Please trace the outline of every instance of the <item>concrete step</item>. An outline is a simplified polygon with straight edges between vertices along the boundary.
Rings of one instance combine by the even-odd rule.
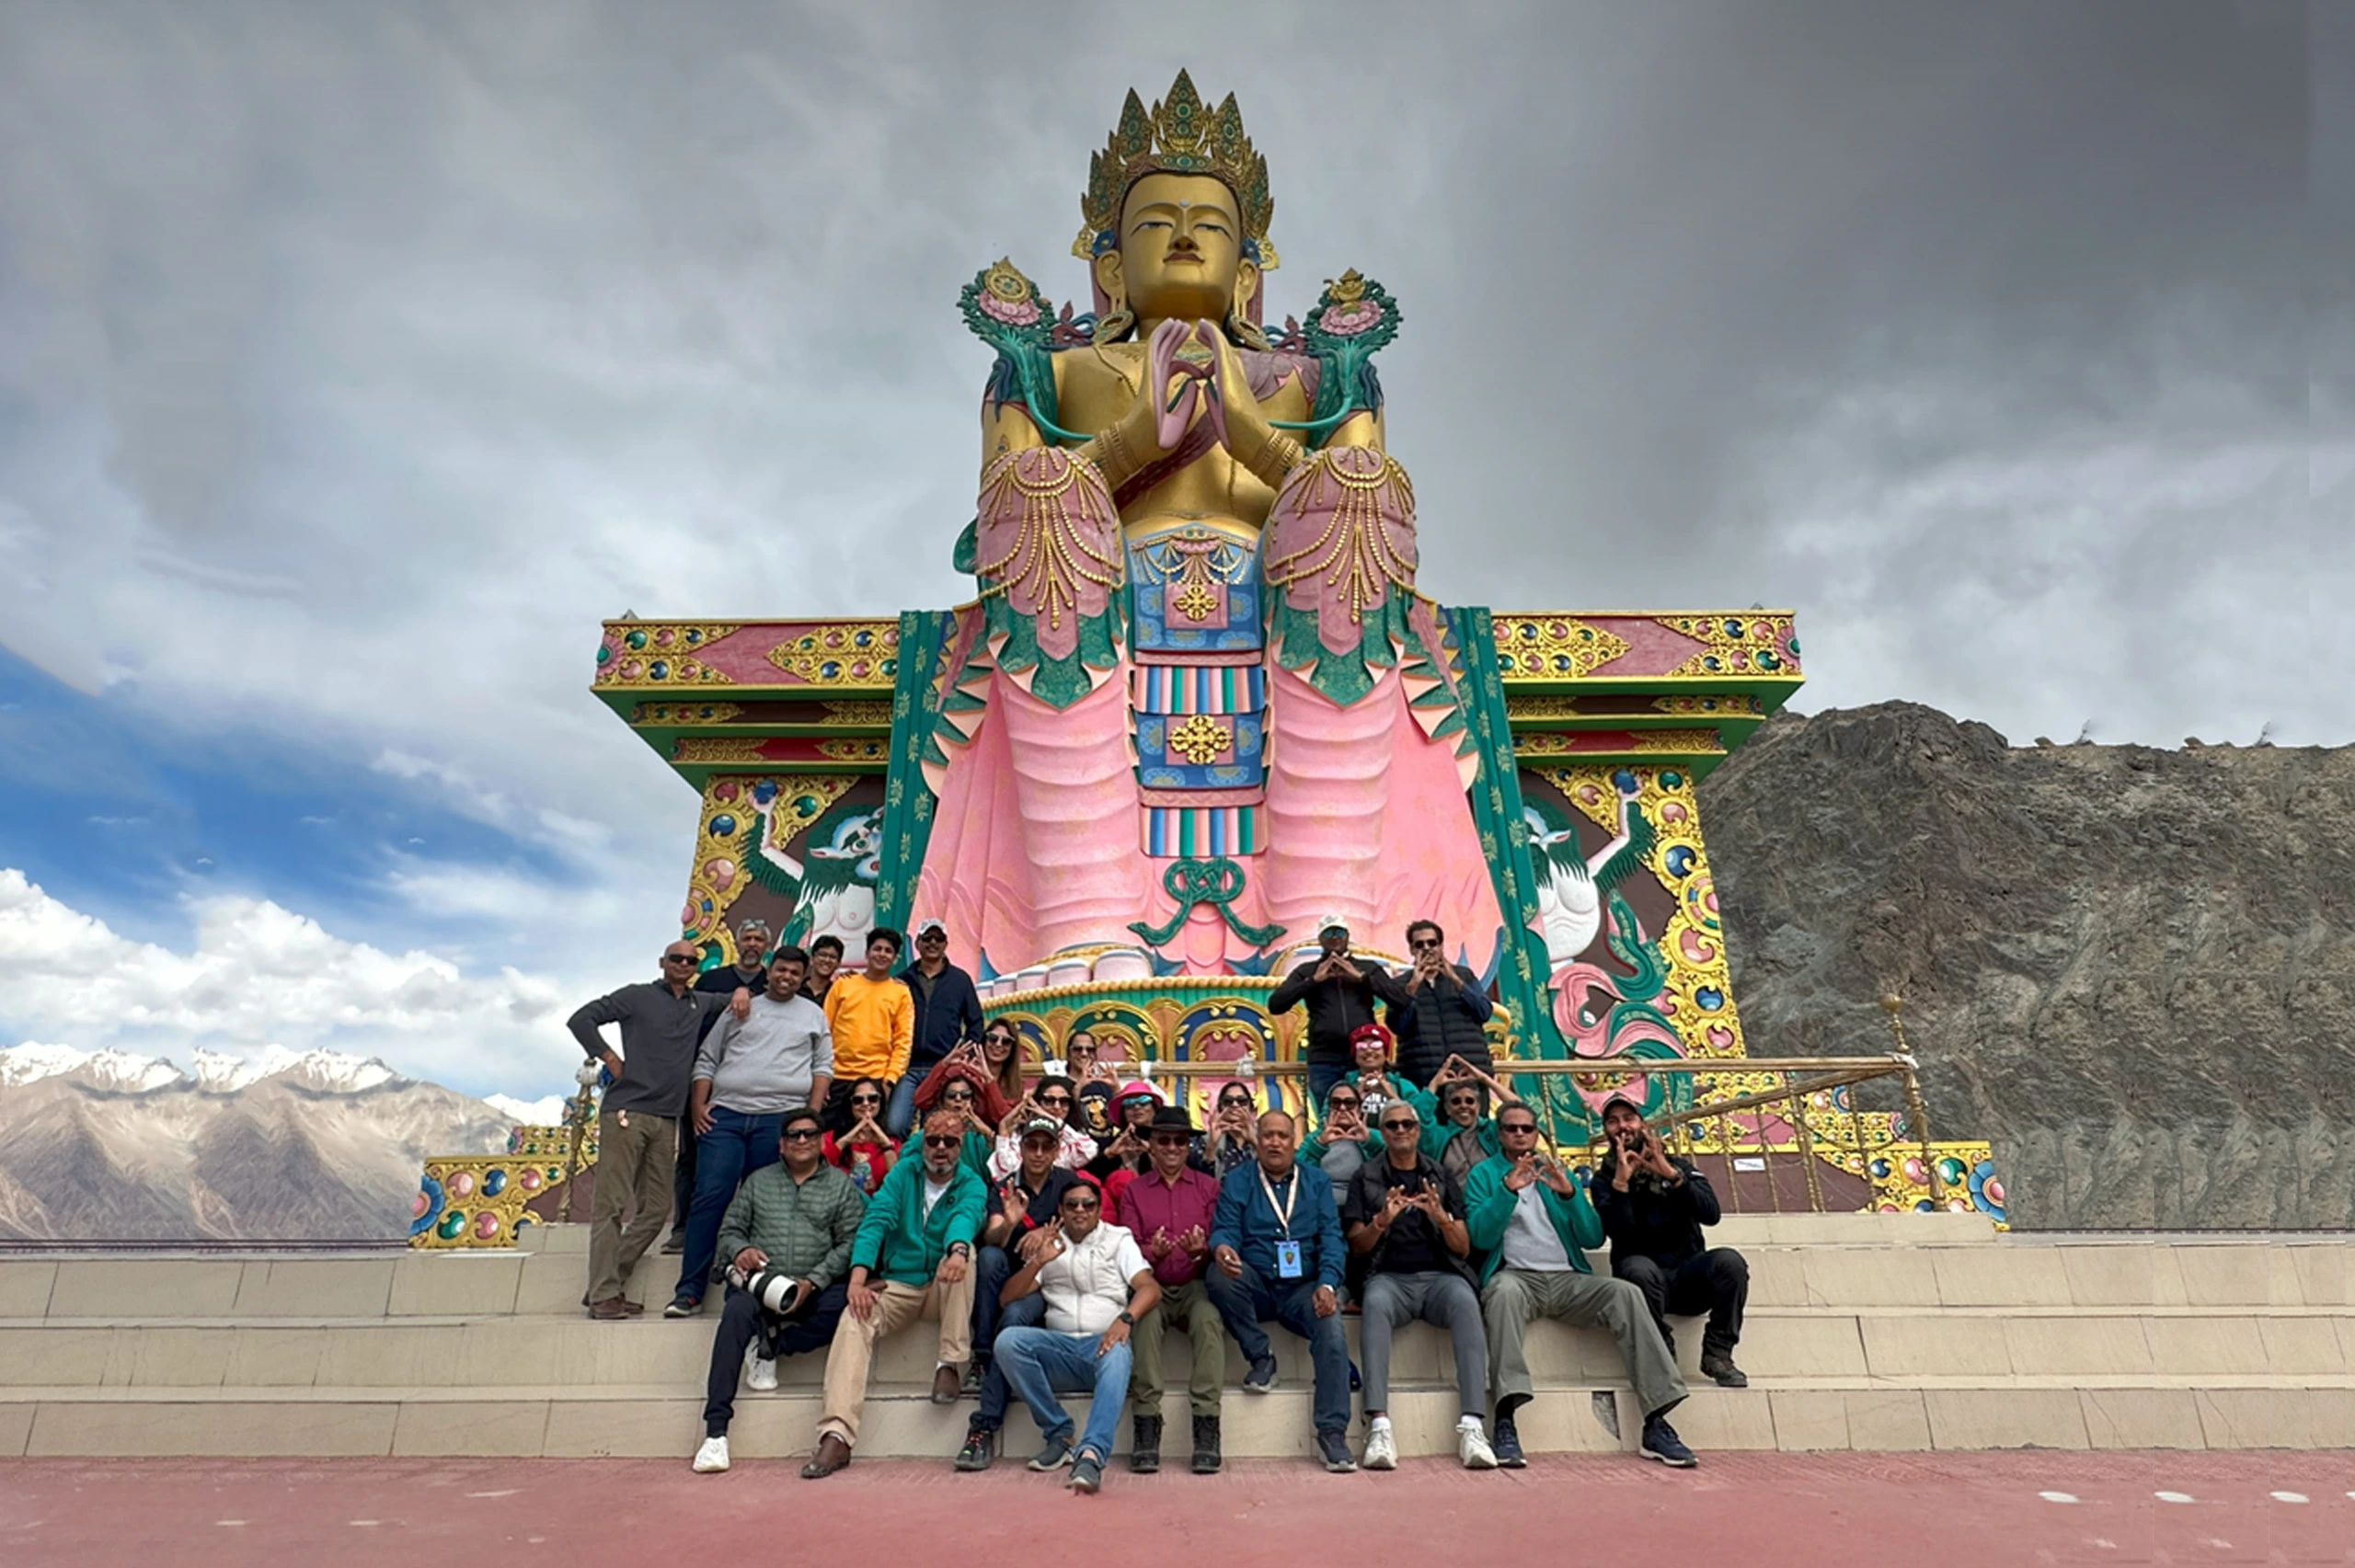
[[[577,1317],[0,1322],[0,1386],[144,1387],[459,1386],[508,1383],[701,1385],[718,1314],[693,1319],[597,1322]],[[1930,1307],[1752,1308],[1739,1357],[1749,1368],[1782,1375],[1872,1378],[2202,1375],[2346,1376],[2355,1371],[2355,1314],[2340,1308],[2097,1308]],[[1608,1333],[1544,1322],[1531,1325],[1526,1344],[1534,1373],[1574,1382],[1619,1378],[1623,1365]],[[1393,1337],[1393,1377],[1407,1381],[1446,1378],[1451,1363],[1445,1334],[1419,1322]],[[924,1382],[939,1350],[935,1328],[894,1333],[879,1347],[877,1376],[885,1381]],[[1304,1345],[1281,1332],[1271,1336],[1285,1376],[1308,1376]],[[1166,1377],[1182,1383],[1191,1362],[1184,1336],[1167,1335],[1162,1353]],[[1698,1379],[1699,1333],[1690,1327],[1678,1334],[1678,1355],[1689,1379]],[[814,1384],[821,1375],[817,1357],[789,1359],[780,1377]],[[1238,1386],[1247,1366],[1231,1344],[1224,1379]],[[1353,1315],[1343,1322],[1354,1356],[1361,1324]]]
[[[2236,1236],[2073,1240],[1995,1236],[1981,1225],[1982,1241],[1743,1242],[1751,1268],[1752,1307],[2075,1306],[2083,1308],[2335,1306],[2355,1303],[2355,1245],[2343,1236]],[[464,1315],[578,1316],[585,1286],[585,1227],[563,1226],[527,1231],[525,1249],[269,1258],[195,1254],[0,1256],[0,1319],[406,1318]],[[640,1260],[629,1295],[658,1309],[675,1290],[679,1260],[658,1253]],[[1928,1237],[1969,1236],[1970,1227],[1941,1224],[1937,1216],[1807,1216],[1815,1221],[1901,1221]]]
[[[701,1435],[700,1397],[673,1385],[485,1385],[477,1387],[183,1390],[26,1388],[0,1391],[0,1456],[241,1454],[688,1457]],[[1731,1449],[2225,1448],[2355,1447],[2355,1385],[2270,1377],[2200,1379],[1941,1380],[1930,1387],[1894,1387],[1862,1379],[1759,1379],[1749,1391],[1697,1390],[1672,1419],[1701,1456]],[[1518,1421],[1531,1452],[1630,1452],[1639,1425],[1625,1389],[1546,1384]],[[933,1406],[918,1384],[876,1386],[865,1405],[861,1455],[948,1460],[960,1442],[972,1405]],[[1235,1458],[1309,1454],[1310,1390],[1291,1379],[1266,1397],[1228,1391],[1221,1407],[1224,1451]],[[739,1459],[782,1459],[810,1451],[820,1410],[813,1390],[740,1395],[729,1442]],[[1456,1400],[1452,1388],[1426,1384],[1393,1387],[1392,1413],[1404,1455],[1453,1455]],[[1182,1464],[1189,1439],[1185,1392],[1174,1389],[1165,1402],[1165,1459]],[[1018,1403],[1009,1416],[1003,1451],[1018,1464],[1037,1445],[1036,1430]],[[1597,1395],[1611,1402],[1622,1434],[1614,1438],[1593,1415]],[[1115,1452],[1125,1457],[1131,1435],[1124,1412]],[[1074,1421],[1086,1421],[1086,1398],[1065,1400]]]

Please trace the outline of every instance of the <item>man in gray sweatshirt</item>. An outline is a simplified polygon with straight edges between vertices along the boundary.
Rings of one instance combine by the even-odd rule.
[[[706,1013],[728,1008],[741,1019],[749,1013],[752,998],[743,988],[724,995],[693,989],[699,955],[692,942],[670,943],[661,957],[661,978],[652,982],[624,987],[579,1009],[567,1024],[591,1059],[602,1061],[612,1080],[601,1105],[589,1253],[589,1289],[583,1299],[592,1319],[624,1319],[643,1310],[623,1294],[629,1274],[660,1232],[671,1204],[678,1120],[685,1111],[700,1024]],[[622,1050],[617,1054],[601,1034],[606,1024],[619,1024]],[[626,1230],[622,1215],[635,1207]]]
[[[799,992],[809,959],[798,946],[785,946],[768,963],[764,994],[752,1001],[746,1016],[724,1018],[706,1037],[694,1066],[688,1112],[696,1147],[695,1196],[686,1215],[681,1276],[665,1317],[683,1318],[697,1314],[711,1269],[719,1226],[743,1176],[779,1159],[779,1133],[786,1111],[822,1104],[831,1085],[833,1064],[831,1036],[822,1007]]]

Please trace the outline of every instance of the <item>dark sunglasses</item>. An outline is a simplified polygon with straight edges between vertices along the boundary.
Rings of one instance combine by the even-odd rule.
[[[1249,1108],[1253,1102],[1246,1097],[1238,1095],[1222,1098],[1218,1103],[1221,1109],[1233,1108]]]
[[[1498,1124],[1499,1133],[1505,1135],[1535,1135],[1537,1128],[1534,1123],[1501,1123]]]
[[[820,1130],[809,1128],[795,1128],[784,1132],[781,1136],[782,1141],[800,1141],[816,1140],[821,1137]]]
[[[1441,941],[1432,939],[1424,939],[1416,941],[1410,944],[1410,950],[1415,951],[1430,950],[1440,948],[1442,944]]]
[[[961,1137],[958,1135],[927,1135],[922,1139],[925,1148],[950,1148],[958,1146],[961,1140]]]
[[[1383,1130],[1411,1130],[1419,1126],[1418,1120],[1410,1118],[1385,1118],[1380,1125]]]
[[[993,1033],[983,1036],[984,1044],[1010,1045],[1014,1043],[1014,1036],[1000,1033]]]
[[[881,1096],[871,1094],[855,1094],[850,1097],[850,1104],[879,1104],[883,1103]]]
[[[665,953],[662,956],[662,961],[666,963],[692,963],[695,961],[695,956],[691,954],[686,955],[672,954]]]
[[[1068,1107],[1072,1103],[1069,1095],[1055,1094],[1040,1097],[1040,1102],[1042,1105]]]
[[[1335,1111],[1355,1109],[1359,1108],[1363,1103],[1361,1099],[1354,1097],[1335,1097],[1328,1100],[1328,1108]]]
[[[1072,1211],[1085,1211],[1097,1209],[1100,1206],[1095,1199],[1067,1199],[1062,1205],[1063,1208]]]
[[[969,1088],[959,1087],[944,1090],[942,1099],[948,1101],[970,1101],[974,1098],[973,1092]]]

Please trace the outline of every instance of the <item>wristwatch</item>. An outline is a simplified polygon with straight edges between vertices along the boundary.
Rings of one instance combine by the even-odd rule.
[[[947,1251],[950,1255],[970,1255],[971,1250],[970,1244],[961,1241],[949,1242]]]
[[[1136,1320],[1129,1310],[1124,1310],[1117,1314],[1117,1321],[1123,1324],[1133,1327]]]

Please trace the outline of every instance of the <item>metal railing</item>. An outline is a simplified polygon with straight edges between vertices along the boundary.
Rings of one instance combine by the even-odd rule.
[[[1755,1159],[1775,1210],[1783,1206],[1772,1162],[1778,1155],[1798,1162],[1810,1212],[1824,1212],[1821,1154],[1855,1157],[1847,1167],[1868,1181],[1874,1156],[1901,1146],[1917,1156],[1933,1207],[1947,1207],[1947,1195],[1912,1055],[1893,1053],[1880,1056],[1782,1058],[1601,1058],[1498,1061],[1494,1075],[1539,1115],[1542,1133],[1557,1150],[1574,1140],[1593,1150],[1600,1145],[1599,1118],[1578,1097],[1567,1112],[1556,1085],[1567,1081],[1574,1094],[1580,1079],[1595,1093],[1637,1077],[1683,1078],[1689,1085],[1645,1120],[1676,1153],[1722,1156],[1730,1175],[1738,1159]],[[1133,1063],[1157,1079],[1305,1080],[1305,1062],[1245,1059]],[[1897,1078],[1904,1108],[1901,1140],[1893,1119],[1882,1137],[1872,1130],[1888,1114],[1863,1111],[1856,1100],[1858,1084]],[[1698,1101],[1692,1080],[1740,1082],[1742,1091]],[[1765,1125],[1769,1112],[1777,1112],[1791,1136],[1778,1142]],[[1725,1196],[1731,1210],[1742,1211],[1740,1185],[1728,1180]],[[1304,1082],[1299,1100],[1314,1123],[1317,1111],[1306,1105]]]

